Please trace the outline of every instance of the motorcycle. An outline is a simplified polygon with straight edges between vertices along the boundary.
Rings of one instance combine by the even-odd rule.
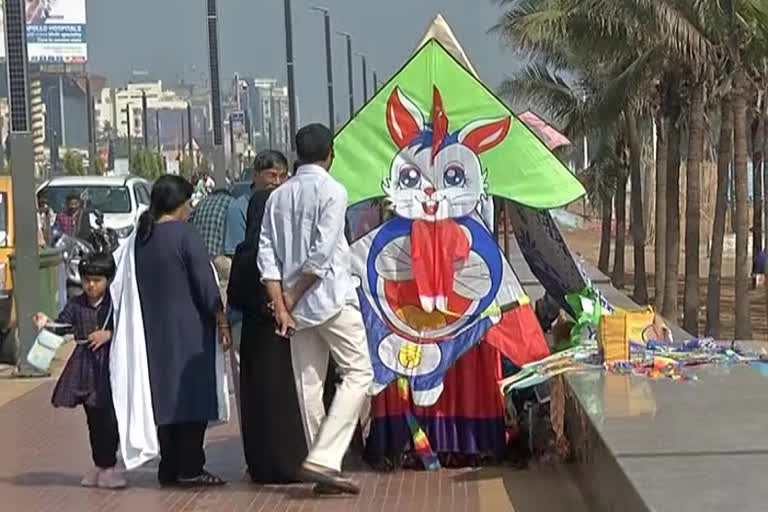
[[[100,211],[94,211],[96,227],[89,227],[84,230],[78,230],[80,237],[70,236],[55,228],[53,232],[53,247],[62,248],[66,275],[67,297],[68,299],[82,294],[82,283],[79,271],[79,263],[90,254],[101,252],[112,253],[119,247],[119,238],[115,230],[104,226],[104,216]]]

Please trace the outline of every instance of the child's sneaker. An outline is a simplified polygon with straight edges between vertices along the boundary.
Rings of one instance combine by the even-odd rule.
[[[86,473],[81,481],[81,486],[86,487],[95,487],[98,485],[102,469],[95,467]]]
[[[120,471],[115,468],[104,469],[99,475],[97,483],[98,487],[105,489],[120,489],[125,488],[127,484],[126,480],[121,471]]]

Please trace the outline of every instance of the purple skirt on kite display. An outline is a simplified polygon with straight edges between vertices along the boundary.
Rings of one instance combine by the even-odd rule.
[[[444,389],[437,403],[430,407],[419,407],[403,400],[395,383],[373,398],[371,425],[365,448],[365,459],[377,468],[420,467],[419,459],[414,453],[413,437],[405,415],[410,411],[428,438],[431,449],[438,457],[443,466],[452,467],[473,466],[487,462],[499,461],[504,457],[506,446],[505,407],[496,381],[500,373],[499,352],[488,344],[482,343],[461,357],[444,379]]]

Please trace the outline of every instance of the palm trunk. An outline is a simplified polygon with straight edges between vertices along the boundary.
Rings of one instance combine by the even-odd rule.
[[[665,276],[663,316],[670,321],[675,323],[679,321],[678,306],[678,281],[680,238],[679,186],[681,130],[679,124],[680,110],[679,105],[672,109],[672,114],[669,119],[668,134],[667,181],[667,216],[666,231]]]
[[[718,160],[716,202],[713,222],[707,297],[707,315],[705,333],[719,340],[720,334],[720,303],[723,248],[728,200],[727,196],[728,192],[729,170],[731,162],[733,139],[733,107],[730,97],[724,97],[721,103],[721,126],[718,147]]]
[[[700,169],[703,158],[705,138],[705,92],[703,84],[696,84],[693,89],[691,98],[689,128],[688,157],[686,167],[686,212],[684,314],[683,326],[685,330],[694,336],[698,336],[699,280],[700,219]]]
[[[752,335],[750,312],[750,270],[748,248],[749,223],[748,214],[748,159],[746,105],[746,74],[743,69],[737,69],[736,74],[734,96],[734,177],[735,199],[736,248],[735,267],[735,339],[742,340],[751,339]]]
[[[668,146],[668,135],[667,130],[668,124],[665,117],[658,115],[656,120],[657,126],[657,158],[655,163],[656,173],[656,203],[654,260],[655,302],[655,309],[659,312],[663,311],[666,266],[666,254],[665,250],[667,221],[666,194],[666,174]]]
[[[618,179],[615,197],[616,227],[616,233],[614,257],[614,264],[612,276],[612,282],[615,288],[620,290],[624,288],[625,282],[625,258],[626,236],[627,227],[626,224],[626,191],[628,175],[625,169],[620,169],[621,174]]]
[[[635,113],[628,111],[625,115],[625,120],[629,150],[631,186],[630,206],[632,214],[632,221],[631,226],[633,242],[634,270],[634,288],[633,299],[640,304],[648,304],[648,294],[645,264],[645,227],[643,209],[643,198],[641,168],[641,146]]]
[[[763,206],[762,202],[763,198],[763,181],[762,170],[763,156],[761,144],[765,128],[763,115],[758,115],[755,120],[754,133],[752,140],[753,156],[752,160],[753,164],[753,232],[752,255],[753,265],[751,267],[754,273],[754,265],[757,255],[762,251],[763,213]],[[757,109],[761,109],[761,104],[765,101],[761,98]]]
[[[763,97],[762,110],[760,114],[763,122],[763,138],[758,143],[761,149],[763,157],[763,181],[763,202],[768,201],[768,177],[765,172],[768,168],[768,91],[763,91]],[[763,232],[764,236],[763,247],[768,251],[768,208],[763,204]]]
[[[601,236],[599,252],[598,268],[603,274],[607,275],[609,271],[610,265],[611,227],[613,213],[612,208],[612,196],[601,198]]]

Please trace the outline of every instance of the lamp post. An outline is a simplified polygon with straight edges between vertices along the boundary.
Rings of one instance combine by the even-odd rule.
[[[335,103],[333,77],[332,51],[331,44],[331,25],[329,11],[327,8],[319,7],[311,7],[311,9],[320,12],[324,15],[324,33],[325,41],[326,61],[328,96],[329,122],[329,127],[332,133],[335,133]]]
[[[363,106],[368,102],[368,86],[367,59],[365,54],[359,53],[357,55],[361,57],[362,65],[362,75],[363,97]]]
[[[142,105],[142,125],[144,146],[147,150],[149,146],[148,123],[147,115],[148,117],[147,106],[147,100],[146,91],[142,90],[142,99],[141,97]]]
[[[35,195],[35,161],[29,109],[28,59],[27,48],[25,0],[5,0],[4,13],[8,91],[10,110],[10,133],[9,137],[12,181],[12,188],[14,196],[15,258],[15,286],[13,292],[18,327],[19,353],[17,368],[17,376],[32,376],[38,374],[26,361],[26,356],[38,334],[31,317],[39,310],[40,292],[38,287],[33,284],[39,281],[39,259],[37,243],[38,224]]]
[[[207,16],[208,36],[209,66],[213,128],[214,148],[214,174],[216,182],[222,187],[226,181],[226,167],[223,140],[219,63],[217,13],[216,0],[207,0]]]
[[[128,161],[128,172],[131,173],[132,171],[132,152],[131,129],[130,104],[131,103],[127,103],[124,111],[126,115],[127,137]]]
[[[159,110],[155,110],[156,135],[157,148],[157,152],[162,153],[161,139],[160,120],[160,115]]]
[[[349,104],[350,120],[354,115],[354,84],[353,75],[352,52],[351,34],[344,32],[338,32],[336,33],[346,38],[347,46],[348,81],[349,97]]]
[[[287,79],[289,110],[289,126],[290,132],[289,134],[291,153],[295,153],[296,115],[296,97],[295,92],[294,69],[293,44],[292,27],[291,0],[284,0],[284,16],[286,41]]]
[[[193,136],[192,127],[192,116],[191,103],[187,100],[187,128],[189,143],[189,153],[190,161],[194,162]]]
[[[95,174],[96,144],[96,139],[95,116],[90,77],[86,73],[86,91],[87,113],[88,138],[89,168],[89,174]]]
[[[374,91],[374,95],[378,92],[379,88],[377,73],[378,72],[374,71],[372,72],[373,78],[373,83]]]

